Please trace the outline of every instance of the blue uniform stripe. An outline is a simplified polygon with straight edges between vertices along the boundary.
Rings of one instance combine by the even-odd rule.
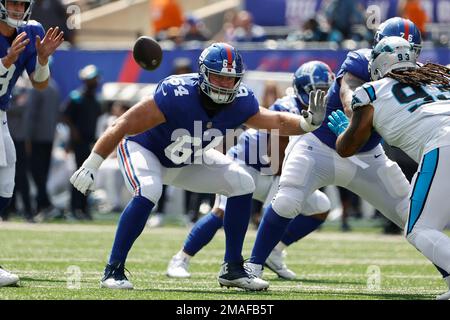
[[[141,195],[141,190],[140,183],[137,177],[133,166],[131,161],[129,161],[130,166],[133,176],[134,179],[137,185],[137,189],[138,195]],[[131,160],[129,152],[127,145],[127,141],[126,139],[124,143],[124,147],[126,154],[127,158]]]
[[[364,85],[363,88],[366,92],[368,95],[371,102],[375,101],[376,100],[376,96],[374,88],[372,85]]]
[[[120,147],[118,147],[119,155],[122,166],[124,168],[125,174],[125,175],[127,178],[129,184],[133,189],[133,185],[130,179],[130,178],[127,173],[126,167],[124,161],[124,159],[125,155],[123,155]]]
[[[413,190],[411,197],[410,209],[407,230],[407,234],[409,234],[420,217],[422,213],[424,207],[435,175],[438,164],[439,156],[439,149],[437,148],[427,153],[423,158],[422,165],[417,177]]]

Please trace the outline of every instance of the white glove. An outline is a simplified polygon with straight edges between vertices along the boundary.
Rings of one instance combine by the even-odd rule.
[[[94,181],[99,167],[104,160],[101,156],[93,152],[92,152],[79,169],[74,173],[70,179],[70,181],[77,190],[84,194],[86,194],[88,190],[92,190],[94,185]]]
[[[319,89],[310,92],[309,97],[309,105],[308,110],[302,110],[301,114],[302,116],[300,123],[301,128],[306,132],[310,132],[315,130],[320,127],[325,117],[327,106],[327,95],[325,91]]]

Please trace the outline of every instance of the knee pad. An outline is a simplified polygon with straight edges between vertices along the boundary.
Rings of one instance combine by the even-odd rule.
[[[272,207],[281,217],[288,218],[292,219],[302,212],[303,207],[305,198],[303,191],[296,188],[286,187],[281,187],[272,202]]]
[[[301,213],[306,216],[314,215],[317,214],[327,212],[329,211],[331,207],[331,203],[327,195],[322,192],[318,190],[317,190],[311,194],[306,200],[303,211]]]
[[[140,187],[140,194],[141,196],[146,198],[151,201],[156,205],[158,202],[162,194],[162,182],[153,180],[152,183],[143,183]],[[137,190],[134,190],[135,194],[137,193]]]
[[[255,184],[253,179],[251,175],[238,165],[237,164],[233,164],[230,171],[225,174],[225,178],[229,185],[230,190],[227,190],[228,194],[227,195],[224,191],[224,195],[228,197],[232,197],[246,194],[253,193],[255,189]]]

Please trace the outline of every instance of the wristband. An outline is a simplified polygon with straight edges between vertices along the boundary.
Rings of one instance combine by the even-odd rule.
[[[84,162],[82,166],[88,168],[94,169],[98,169],[104,160],[104,158],[94,152],[91,152],[91,153],[87,159]]]
[[[50,72],[48,62],[47,64],[43,66],[39,63],[39,59],[37,57],[36,60],[36,65],[33,77],[33,80],[37,82],[43,82],[47,80],[50,76]]]

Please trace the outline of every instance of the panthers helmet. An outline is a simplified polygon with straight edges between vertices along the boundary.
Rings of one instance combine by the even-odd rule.
[[[16,0],[12,1],[8,0],[0,0],[0,20],[6,23],[10,26],[15,28],[20,27],[26,24],[30,18],[34,1],[35,0]],[[20,15],[21,13],[9,10],[9,13],[7,9],[7,1],[14,2],[23,2],[25,5],[25,9],[23,14],[21,18],[17,18],[11,15],[16,15],[16,14]]]
[[[388,73],[394,70],[399,70],[413,69],[417,67],[416,60],[416,55],[414,51],[413,45],[403,38],[394,36],[384,38],[376,45],[372,51],[370,60],[369,61],[369,71],[371,78],[373,81],[381,79]]]
[[[234,47],[225,43],[214,43],[205,49],[201,54],[199,58],[199,84],[201,89],[214,103],[221,104],[227,104],[233,102],[238,92],[239,88],[244,72],[242,57]],[[234,84],[233,88],[225,88],[212,83],[210,78],[211,74],[234,78]]]
[[[422,40],[420,31],[416,25],[410,20],[403,18],[399,17],[395,17],[387,20],[380,25],[377,30],[374,37],[374,48],[384,37],[394,36],[401,37],[405,39],[413,45],[417,57],[419,56],[422,46]]]
[[[328,65],[320,61],[311,61],[301,65],[295,72],[293,78],[293,84],[294,92],[303,105],[309,105],[309,93],[314,90],[319,89],[326,91],[328,90],[334,80],[335,76]]]

